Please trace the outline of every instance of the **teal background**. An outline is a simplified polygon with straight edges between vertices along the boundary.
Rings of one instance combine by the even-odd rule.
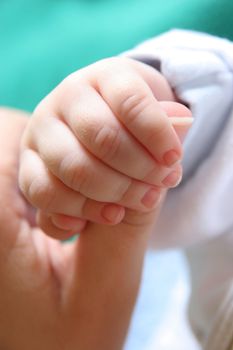
[[[199,30],[226,37],[233,38],[232,22],[233,2],[224,0],[198,0],[194,1],[184,0],[88,0],[12,0],[0,0],[0,105],[6,105],[31,111],[44,96],[52,89],[66,76],[77,69],[104,57],[115,55],[127,49],[148,38],[175,27]]]

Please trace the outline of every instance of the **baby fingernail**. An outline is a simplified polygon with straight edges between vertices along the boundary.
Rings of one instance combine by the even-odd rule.
[[[54,225],[59,228],[64,230],[75,231],[83,230],[86,224],[86,220],[80,219],[81,218],[76,218],[60,214],[55,214],[51,216],[51,219]]]
[[[177,162],[181,160],[181,156],[177,151],[173,150],[171,150],[167,151],[164,155],[163,158],[165,165],[169,167],[176,164]]]
[[[181,117],[169,117],[169,120],[175,129],[177,135],[182,143],[183,143],[184,140],[186,136],[192,125],[194,119],[190,116],[187,117],[183,116]]]
[[[182,173],[179,171],[172,171],[169,175],[165,177],[165,178],[162,182],[165,186],[172,187],[176,187],[181,181],[182,177]]]
[[[107,204],[109,205],[105,205],[102,210],[101,213],[104,218],[111,223],[120,223],[123,218],[125,213],[125,209],[124,208],[117,205],[111,204]]]
[[[157,203],[160,197],[160,191],[157,189],[153,188],[146,192],[146,193],[141,200],[141,203],[148,208],[153,208],[156,203]]]
[[[86,225],[87,221],[86,223],[86,220],[80,220],[80,221],[76,223],[77,224],[72,227],[69,228],[71,229],[78,230],[82,230]]]

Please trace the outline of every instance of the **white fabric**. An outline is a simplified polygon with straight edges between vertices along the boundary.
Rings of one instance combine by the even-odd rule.
[[[153,236],[153,243],[156,248],[166,248],[175,246],[187,248],[187,255],[190,268],[192,289],[189,307],[189,316],[193,329],[205,350],[229,350],[233,342],[233,186],[233,44],[226,40],[195,32],[175,30],[142,44],[126,54],[159,68],[174,89],[179,98],[189,104],[194,116],[194,124],[186,139],[184,146],[185,152],[183,163],[184,171],[183,180],[178,188],[169,191]],[[163,347],[157,342],[153,347],[157,350],[168,350],[181,349],[182,339],[177,339],[178,343]],[[171,324],[168,323],[164,325],[168,335]]]
[[[189,289],[187,285],[184,280],[178,280],[174,288],[173,295],[172,299],[168,301],[168,309],[159,327],[154,331],[154,335],[147,346],[142,350],[165,350],[169,349],[174,350],[201,350],[199,345],[191,332],[190,328],[188,327],[186,311],[188,297],[189,293]]]
[[[189,317],[192,327],[205,350],[228,350],[232,341],[233,346],[233,230],[204,243],[191,247],[187,251],[187,256],[189,263],[192,281],[192,291],[189,306]]]
[[[192,110],[194,118],[194,124],[185,141],[185,154],[183,163],[184,173],[183,181],[177,189],[170,191],[161,215],[154,239],[156,247],[160,246],[187,245],[204,239],[213,237],[229,230],[233,225],[233,215],[231,215],[233,206],[233,149],[233,116],[231,112],[233,103],[233,46],[229,41],[194,32],[174,30],[157,38],[147,41],[126,54],[130,56],[145,61],[153,62],[153,59],[161,61],[161,71],[181,99],[189,104]]]

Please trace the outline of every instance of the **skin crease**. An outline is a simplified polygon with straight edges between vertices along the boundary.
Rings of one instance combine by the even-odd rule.
[[[172,92],[163,76],[152,68],[140,62],[124,58],[111,58],[103,60],[71,74],[63,81],[37,106],[23,136],[20,175],[20,188],[30,203],[39,209],[37,217],[41,228],[52,237],[63,239],[83,229],[86,220],[102,224],[111,225],[121,222],[125,214],[125,208],[141,211],[150,211],[154,204],[147,205],[143,202],[145,195],[147,200],[159,196],[159,187],[174,187],[181,177],[181,167],[178,162],[172,167],[168,166],[163,159],[170,149],[180,158],[182,154],[181,144],[177,135],[181,136],[182,126],[176,128],[177,134],[166,116],[190,116],[190,111],[185,107],[176,103],[158,101],[174,100]],[[109,212],[109,208],[121,211],[114,221],[106,219],[106,208]],[[170,184],[167,178],[171,175]]]
[[[6,350],[39,350],[43,349],[58,350],[91,350],[95,349],[118,350],[122,348],[139,288],[144,256],[151,231],[159,211],[159,205],[152,210],[144,213],[128,209],[122,222],[114,226],[88,223],[80,235],[78,240],[72,243],[64,244],[49,237],[35,224],[35,214],[32,208],[25,200],[20,192],[17,184],[20,140],[28,119],[22,112],[2,108],[0,116],[0,229],[0,348]],[[181,105],[164,102],[162,107],[171,115],[187,116],[187,109]]]

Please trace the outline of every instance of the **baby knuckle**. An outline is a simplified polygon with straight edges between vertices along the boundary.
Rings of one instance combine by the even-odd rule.
[[[73,89],[76,75],[77,75],[77,72],[73,72],[65,77],[56,88],[56,92],[57,94],[62,93],[60,94],[66,93],[66,91],[67,89],[70,93],[70,89]]]
[[[147,96],[144,95],[144,94],[132,92],[128,92],[122,100],[120,104],[120,108],[119,112],[120,114],[124,119],[126,121],[129,123],[133,122],[142,112],[146,110],[150,102],[148,100]]]
[[[93,139],[93,147],[95,151],[101,158],[102,159],[106,161],[111,161],[116,155],[118,151],[120,144],[120,132],[118,128],[107,126],[103,126],[94,134]]]
[[[71,187],[77,190],[81,193],[85,195],[89,190],[89,189],[91,186],[91,178],[88,167],[83,164],[82,163],[73,173],[73,177],[71,180]]]
[[[19,169],[19,172],[18,183],[20,191],[24,194],[25,197],[27,197],[29,185],[30,183],[30,179],[28,174],[24,168],[22,162]]]
[[[69,174],[69,179],[68,181],[71,188],[77,191],[82,192],[83,192],[84,188],[86,188],[87,187],[88,179],[87,171],[85,166],[84,165],[80,165],[77,167],[72,169]]]
[[[148,130],[148,142],[152,141],[159,138],[162,138],[166,135],[168,128],[167,129],[167,124],[162,121],[161,119],[157,119],[157,122],[156,119],[155,117],[154,126],[152,129]]]
[[[61,163],[59,169],[59,176],[66,185],[72,189],[80,192],[89,185],[89,173],[87,165],[83,162],[77,159],[77,155],[73,154],[70,154],[65,157],[64,158]]]
[[[39,208],[44,211],[49,211],[55,201],[56,193],[51,185],[50,185],[43,180],[38,177],[36,177],[30,184],[28,190],[28,196],[30,201],[35,207]]]
[[[108,73],[114,74],[114,73],[118,68],[119,70],[119,66],[125,65],[126,61],[127,60],[123,57],[120,57],[114,56],[112,57],[104,58],[104,59],[97,61],[99,62],[94,63],[94,65],[98,70],[104,74],[110,74]]]
[[[128,179],[119,183],[116,189],[115,196],[117,202],[122,202],[120,203],[124,204],[125,199],[131,186],[132,182],[132,181],[129,177]]]

